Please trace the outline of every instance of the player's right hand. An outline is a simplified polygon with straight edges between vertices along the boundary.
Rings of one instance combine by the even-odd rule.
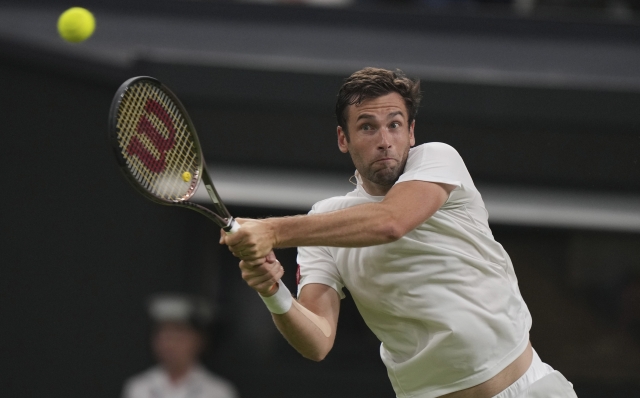
[[[261,259],[268,255],[272,250],[275,243],[275,238],[274,231],[267,220],[258,220],[238,218],[235,219],[242,227],[233,234],[226,234],[223,230],[221,233],[220,243],[228,246],[230,251],[237,257],[243,260],[252,260]]]
[[[267,297],[273,295],[277,290],[277,282],[281,279],[284,274],[284,269],[276,257],[272,250],[267,256],[261,259],[248,261],[242,260],[239,265],[242,277],[249,286],[263,296]]]

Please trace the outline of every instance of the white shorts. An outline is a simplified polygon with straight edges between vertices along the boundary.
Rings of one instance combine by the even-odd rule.
[[[555,370],[550,366],[542,362],[538,355],[534,349],[532,362],[527,372],[511,385],[493,398],[577,398],[571,383],[567,381],[561,373]]]

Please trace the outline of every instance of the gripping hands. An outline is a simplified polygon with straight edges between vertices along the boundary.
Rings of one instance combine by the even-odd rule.
[[[259,293],[271,313],[280,315],[286,314],[288,321],[276,320],[276,324],[287,340],[305,357],[322,359],[331,348],[335,334],[339,304],[339,298],[337,294],[329,295],[333,300],[327,307],[333,323],[311,311],[292,298],[289,290],[280,280],[284,274],[284,270],[272,250],[276,243],[274,230],[265,220],[236,219],[242,226],[237,232],[228,235],[221,230],[220,244],[227,244],[231,252],[241,260],[239,265],[242,277],[249,286]],[[324,286],[324,290],[332,288]],[[298,335],[305,335],[299,339]]]
[[[257,220],[236,218],[235,221],[243,226],[233,234],[227,235],[222,232],[220,242],[222,244],[226,244],[234,255],[242,260],[247,261],[262,260],[271,252],[276,242],[275,235],[275,231],[269,223],[265,220]]]
[[[274,239],[269,227],[265,222],[258,220],[236,219],[243,227],[231,235],[221,231],[220,243],[227,245],[232,253],[241,260],[239,265],[242,277],[249,286],[255,290],[262,296],[267,297],[272,295],[278,290],[278,282],[284,274],[284,270],[273,251]]]
[[[249,286],[258,292],[261,296],[266,297],[272,296],[278,289],[278,283],[284,274],[284,269],[280,263],[276,258],[272,250],[267,256],[261,259],[249,261],[241,260],[239,266],[242,277]]]

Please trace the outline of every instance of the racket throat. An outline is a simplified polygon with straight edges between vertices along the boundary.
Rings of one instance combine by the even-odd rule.
[[[205,178],[209,176],[203,176],[204,184],[209,196],[212,200],[214,204],[217,208],[219,205],[218,195],[212,183],[209,178]]]

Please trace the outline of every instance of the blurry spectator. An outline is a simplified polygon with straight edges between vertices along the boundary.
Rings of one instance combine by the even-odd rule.
[[[238,394],[233,386],[227,381],[218,376],[212,374],[199,364],[199,356],[205,347],[205,331],[211,320],[212,314],[210,307],[203,301],[184,296],[173,295],[154,297],[149,304],[149,314],[154,324],[152,347],[158,365],[128,380],[125,384],[122,398],[237,398]]]

